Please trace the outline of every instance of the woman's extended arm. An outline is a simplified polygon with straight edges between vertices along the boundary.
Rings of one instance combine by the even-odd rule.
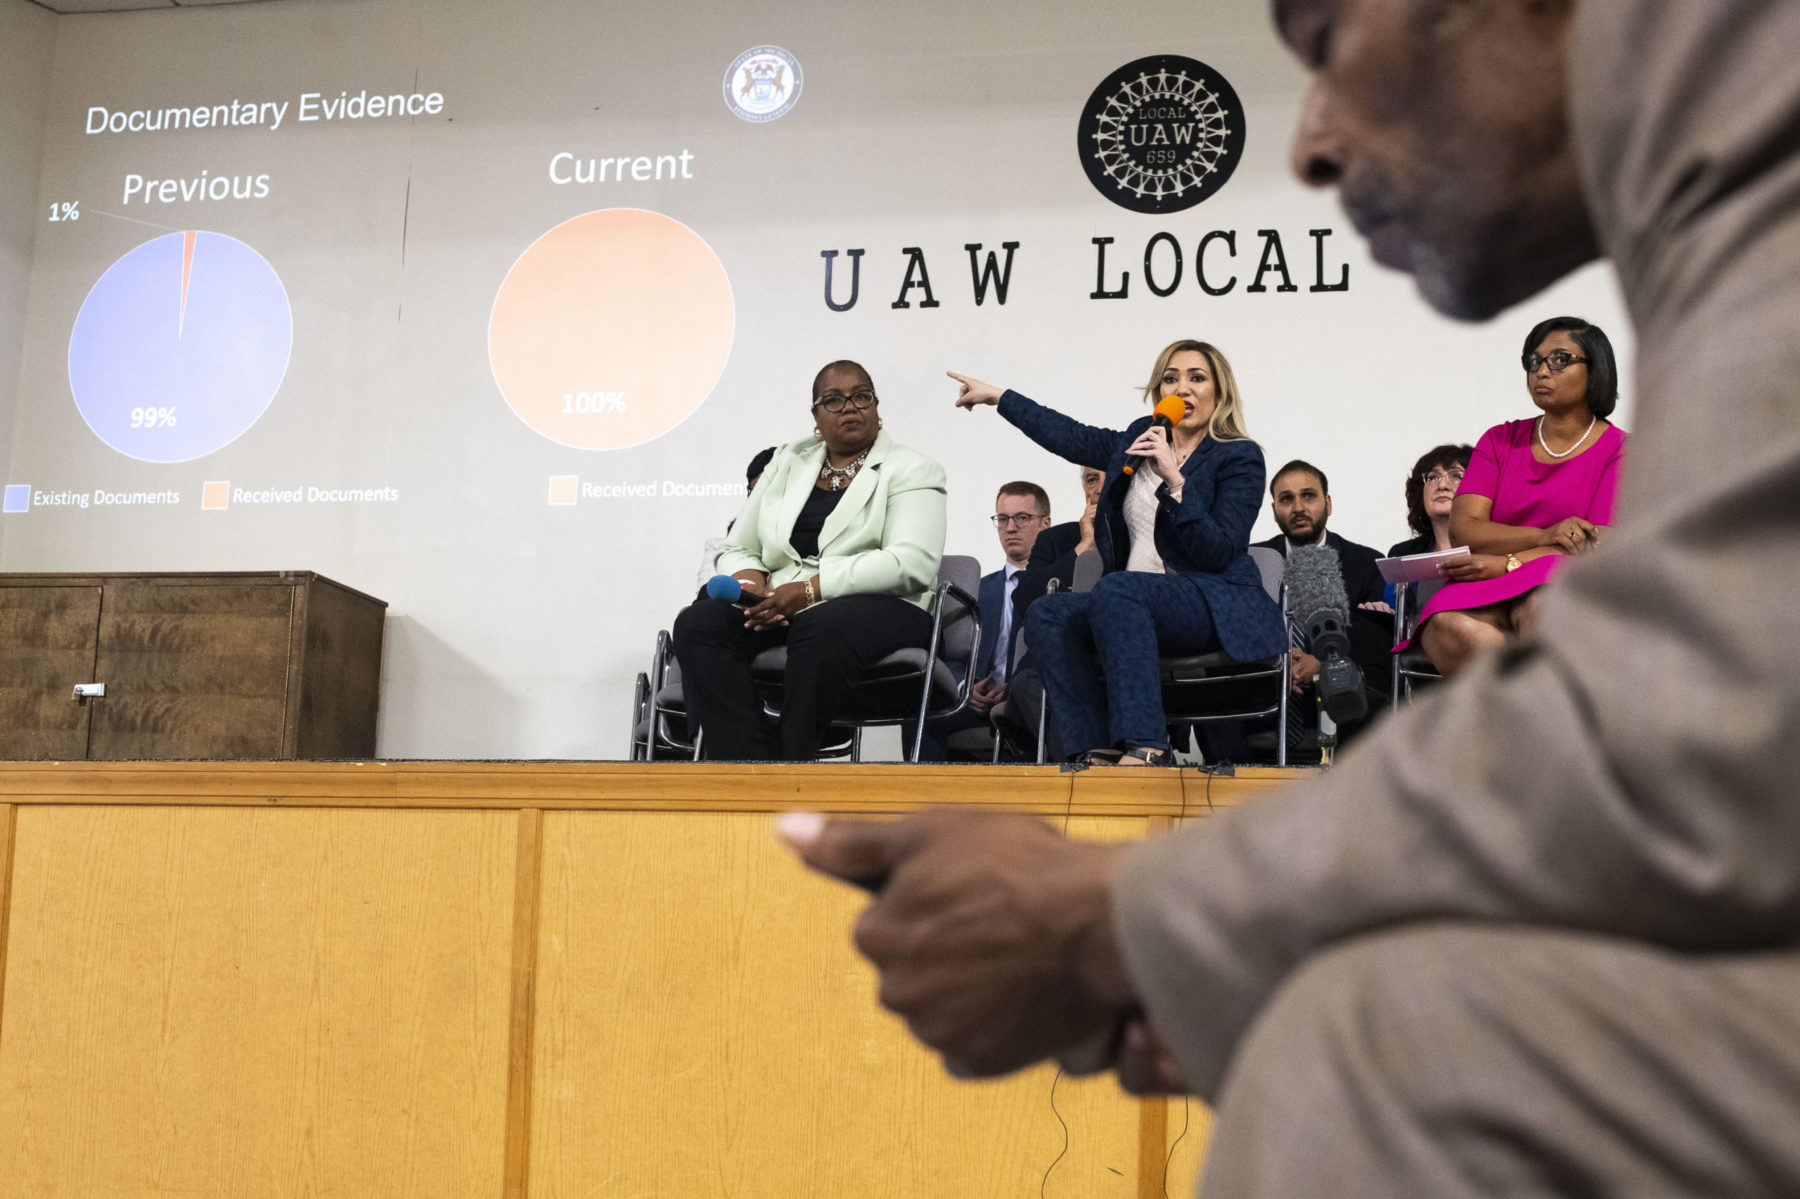
[[[1082,466],[1106,471],[1121,442],[1127,436],[1124,432],[1087,425],[1037,403],[1014,391],[1000,389],[969,377],[946,372],[959,383],[958,407],[969,409],[982,404],[997,405],[1002,416],[1046,450]]]

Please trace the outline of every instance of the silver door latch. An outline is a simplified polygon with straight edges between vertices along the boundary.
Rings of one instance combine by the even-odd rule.
[[[105,683],[88,683],[84,684],[75,684],[73,690],[73,698],[78,701],[90,698],[101,698],[105,696],[106,687]]]

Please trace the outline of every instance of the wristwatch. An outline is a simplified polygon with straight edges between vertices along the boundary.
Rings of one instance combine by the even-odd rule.
[[[1506,557],[1506,570],[1509,573],[1518,569],[1522,566],[1522,563],[1515,553],[1509,553]]]

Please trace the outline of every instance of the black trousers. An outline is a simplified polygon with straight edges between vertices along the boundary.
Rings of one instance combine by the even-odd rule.
[[[704,730],[703,757],[710,760],[814,760],[830,723],[845,710],[853,684],[870,665],[900,648],[928,646],[932,618],[916,606],[894,596],[850,595],[830,599],[797,614],[787,626],[755,631],[744,627],[743,613],[734,606],[702,596],[678,615],[673,628],[674,650],[681,667],[683,692],[690,720]],[[783,643],[788,649],[780,724],[766,718],[749,669],[753,657]]]

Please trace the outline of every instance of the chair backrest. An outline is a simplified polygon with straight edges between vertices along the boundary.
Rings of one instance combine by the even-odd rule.
[[[1248,553],[1259,568],[1265,589],[1271,598],[1279,602],[1282,584],[1284,580],[1286,560],[1278,550],[1264,546],[1253,546],[1248,548]]]
[[[1087,592],[1092,590],[1104,572],[1104,565],[1097,549],[1090,549],[1078,554],[1075,564],[1070,590],[1074,592]]]
[[[978,612],[972,613],[957,603],[951,603],[945,610],[940,655],[947,661],[966,660],[973,651]],[[981,573],[980,562],[974,556],[946,554],[942,557],[938,575],[939,583],[954,583],[972,596],[979,596]]]

